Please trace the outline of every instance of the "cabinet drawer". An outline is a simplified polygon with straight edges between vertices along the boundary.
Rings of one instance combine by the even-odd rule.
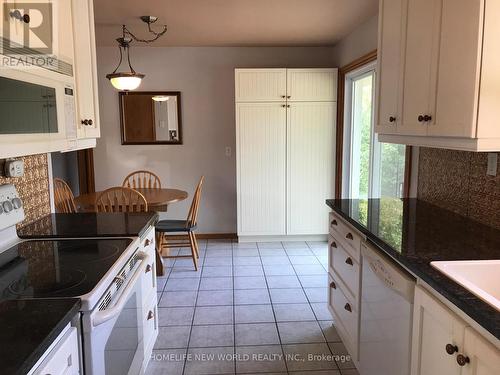
[[[360,258],[360,248],[362,240],[361,236],[349,225],[347,224],[334,213],[332,211],[330,214],[330,234],[343,245],[345,249],[355,260],[359,262]]]
[[[76,327],[70,327],[68,331],[64,336],[48,355],[47,357],[34,373],[34,375],[59,374],[75,375],[79,373],[79,351],[77,331]]]
[[[360,270],[360,264],[343,248],[344,247],[331,236],[331,241],[329,251],[329,269],[331,274],[337,276],[344,283],[347,290],[356,302],[358,299],[359,294]]]
[[[143,317],[144,337],[143,340],[145,346],[149,345],[151,338],[156,337],[156,333],[158,330],[158,318],[157,301],[157,297],[156,293],[151,296],[149,303],[145,305],[143,312],[144,316]]]

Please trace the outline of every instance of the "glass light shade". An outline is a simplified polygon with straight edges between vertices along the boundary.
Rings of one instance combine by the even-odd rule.
[[[152,97],[152,100],[158,102],[162,102],[170,100],[168,96],[160,95],[156,95]]]
[[[138,75],[138,76],[127,75],[119,76],[118,74],[114,77],[109,78],[112,85],[117,89],[123,91],[129,91],[134,90],[140,86],[141,82],[142,82],[143,74],[142,77]]]

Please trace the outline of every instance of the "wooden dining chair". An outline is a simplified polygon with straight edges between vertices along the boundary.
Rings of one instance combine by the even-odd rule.
[[[160,179],[157,175],[152,172],[145,170],[139,170],[133,172],[126,176],[122,184],[123,187],[128,187],[133,189],[140,188],[144,188],[161,189],[161,183]]]
[[[139,192],[133,189],[126,187],[112,187],[102,192],[97,196],[95,204],[97,212],[144,212],[148,211],[148,205],[144,196]]]
[[[72,191],[68,184],[63,180],[59,178],[53,178],[54,192],[54,201],[55,209],[57,213],[76,213],[77,211],[76,205],[74,200],[74,196]]]
[[[204,175],[200,179],[195,191],[191,205],[186,220],[162,220],[157,223],[155,227],[158,235],[158,250],[163,258],[192,258],[193,260],[195,270],[198,270],[198,264],[199,252],[197,240],[194,231],[197,226],[197,220],[202,189],[204,179]],[[188,247],[192,250],[190,255],[163,255],[163,250],[173,248],[178,248],[180,247]],[[183,239],[177,239],[169,240],[167,234],[168,233],[186,233],[187,238]]]

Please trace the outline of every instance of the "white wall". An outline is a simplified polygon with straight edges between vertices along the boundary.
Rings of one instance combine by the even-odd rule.
[[[376,49],[377,49],[378,19],[378,14],[363,23],[347,36],[337,43],[333,48],[333,57],[335,62],[338,67],[343,67],[356,59]]]
[[[164,186],[187,190],[190,196],[187,201],[170,205],[167,216],[171,218],[185,218],[195,185],[202,174],[206,177],[200,210],[199,225],[200,233],[236,233],[236,187],[234,93],[234,67],[334,67],[332,48],[326,47],[282,47],[278,48],[238,47],[138,47],[132,46],[131,57],[134,69],[147,75],[139,90],[181,91],[183,145],[121,145],[118,102],[118,93],[104,76],[113,71],[118,61],[118,48],[98,47],[98,62],[101,132],[95,151],[95,168],[96,186],[98,190],[121,184],[125,175],[136,169],[148,169],[158,174]],[[232,153],[230,157],[225,156],[225,146],[231,147]]]

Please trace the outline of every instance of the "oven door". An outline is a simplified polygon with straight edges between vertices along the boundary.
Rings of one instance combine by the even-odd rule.
[[[134,375],[139,373],[144,360],[143,327],[143,318],[142,276],[148,264],[149,256],[141,252],[141,260],[137,262],[126,285],[122,289],[105,309],[101,310],[97,308],[89,313],[84,313],[83,321],[85,373],[89,375]]]

